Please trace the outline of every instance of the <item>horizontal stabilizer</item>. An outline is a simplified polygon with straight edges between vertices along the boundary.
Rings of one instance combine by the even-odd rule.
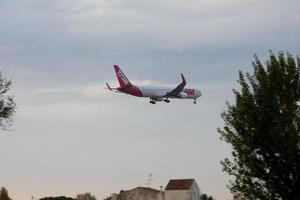
[[[106,83],[107,89],[110,89],[108,90],[113,91],[111,87],[110,87],[108,83]]]
[[[107,89],[114,92],[119,93],[121,92],[117,89],[119,88],[114,88],[110,87],[110,86],[107,82],[106,85],[105,89]]]

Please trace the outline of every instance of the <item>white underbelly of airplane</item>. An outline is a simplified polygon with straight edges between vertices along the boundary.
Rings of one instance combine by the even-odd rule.
[[[164,97],[171,89],[154,88],[139,87],[143,95],[143,97]]]
[[[172,91],[173,88],[152,88],[138,86],[141,91],[143,95],[143,97],[156,98],[162,98],[166,96],[168,92]],[[195,95],[189,95],[185,93],[184,98],[187,99],[194,99],[195,97]],[[183,98],[179,96],[180,97],[167,97],[170,98],[181,98],[179,99]]]

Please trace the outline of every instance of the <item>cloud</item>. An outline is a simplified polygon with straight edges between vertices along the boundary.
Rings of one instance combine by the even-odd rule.
[[[167,182],[169,177],[195,177],[203,191],[210,193],[217,199],[231,198],[226,188],[227,177],[221,174],[219,161],[230,153],[229,147],[219,142],[216,128],[222,126],[220,114],[225,107],[225,101],[233,101],[232,87],[239,88],[235,83],[238,70],[249,71],[253,53],[257,53],[263,62],[271,47],[275,52],[279,49],[288,50],[298,55],[300,50],[298,45],[300,30],[297,25],[300,19],[298,10],[300,1],[290,0],[283,2],[251,0],[244,1],[190,0],[186,1],[178,0],[153,1],[143,0],[32,0],[26,1],[2,0],[0,4],[0,34],[0,66],[5,75],[13,80],[12,93],[17,101],[18,109],[13,132],[2,137],[0,141],[0,152],[7,152],[0,164],[5,167],[1,172],[2,183],[10,186],[14,199],[24,199],[30,190],[40,196],[67,193],[71,196],[77,191],[82,190],[93,192],[99,197],[104,198],[106,194],[131,186],[144,183],[145,174],[152,170],[158,186]],[[180,82],[180,72],[184,73],[190,86],[201,89],[203,95],[196,106],[190,101],[173,100],[169,105],[161,103],[150,105],[147,99],[112,93],[104,88],[107,81],[113,86],[118,86],[112,65],[119,64],[132,82],[139,85],[159,85],[174,86]],[[196,153],[196,158],[190,157],[186,150]],[[177,157],[183,158],[179,163]]]
[[[98,72],[98,74],[109,73],[107,66],[117,63],[133,66],[138,69],[140,65],[144,70],[150,66],[156,69],[167,67],[166,64],[171,63],[173,68],[187,63],[205,65],[217,66],[218,59],[211,58],[211,54],[222,55],[227,54],[239,57],[251,55],[259,50],[266,51],[270,49],[297,50],[296,41],[300,31],[296,25],[300,18],[297,9],[298,1],[281,2],[259,1],[228,1],[224,2],[216,1],[189,1],[185,2],[179,1],[135,1],[131,0],[117,1],[71,1],[67,0],[57,1],[45,1],[29,1],[25,4],[19,1],[2,3],[1,12],[3,16],[0,20],[1,24],[0,53],[1,63],[5,65],[12,63],[23,68],[66,70],[73,70],[82,75],[84,69]],[[91,78],[95,77],[94,73],[90,74]]]
[[[218,1],[190,1],[182,4],[182,1],[166,1],[162,2],[152,1],[133,1],[112,1],[106,5],[106,11],[96,10],[84,12],[70,20],[74,24],[73,31],[83,34],[95,34],[105,38],[113,38],[123,44],[118,38],[125,38],[130,43],[134,40],[147,37],[150,42],[146,43],[140,41],[135,47],[142,44],[149,48],[166,49],[194,48],[205,47],[210,45],[240,43],[247,44],[264,40],[263,35],[267,34],[271,36],[274,31],[280,31],[282,26],[289,27],[294,25],[292,21],[299,19],[299,16],[294,8],[297,3],[288,4],[278,2],[270,6],[270,1],[250,1],[242,3],[238,1],[229,1],[225,4]],[[293,19],[288,22],[285,19]],[[268,42],[274,42],[275,38]],[[290,12],[291,8],[295,12]],[[129,45],[125,43],[125,46]]]

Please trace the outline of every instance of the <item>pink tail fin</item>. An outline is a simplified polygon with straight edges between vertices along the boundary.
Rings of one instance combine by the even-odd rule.
[[[131,85],[131,84],[127,77],[126,76],[119,67],[118,65],[114,65],[114,67],[119,83],[121,88],[130,87]]]

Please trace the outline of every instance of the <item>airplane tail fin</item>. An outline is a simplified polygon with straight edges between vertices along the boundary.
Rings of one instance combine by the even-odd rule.
[[[120,85],[120,87],[124,88],[128,87],[127,88],[131,86],[132,85],[126,76],[119,67],[118,65],[114,65],[114,68]]]

